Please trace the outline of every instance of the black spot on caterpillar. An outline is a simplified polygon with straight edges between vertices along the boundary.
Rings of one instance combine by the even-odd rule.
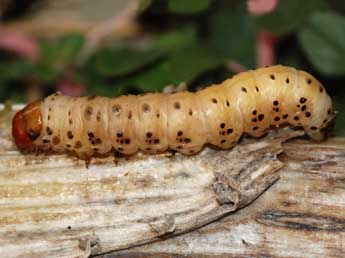
[[[91,97],[72,98],[57,94],[48,97],[42,101],[29,104],[25,109],[18,112],[13,121],[13,135],[20,149],[32,149],[52,150],[57,152],[74,151],[79,157],[90,157],[97,153],[101,154],[108,153],[113,149],[124,154],[131,154],[140,150],[149,153],[161,153],[169,149],[186,154],[198,153],[206,143],[225,149],[232,148],[244,133],[254,137],[260,137],[272,126],[290,125],[302,127],[312,139],[321,140],[323,136],[323,130],[328,126],[335,116],[330,98],[320,83],[309,73],[278,65],[241,73],[217,85],[213,85],[195,93],[185,92],[170,94],[149,94],[137,96],[129,95],[115,98]]]

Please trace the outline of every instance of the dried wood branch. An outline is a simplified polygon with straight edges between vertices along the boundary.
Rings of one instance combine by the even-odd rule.
[[[202,226],[230,214],[252,202],[279,178],[277,171],[284,165],[276,158],[282,151],[281,142],[304,133],[299,131],[283,130],[259,140],[244,141],[228,152],[205,148],[200,154],[191,157],[178,154],[168,154],[152,156],[139,155],[129,158],[117,158],[113,157],[94,159],[88,170],[85,166],[84,162],[65,155],[23,155],[17,151],[10,137],[10,126],[0,129],[0,255],[8,257],[84,257],[127,248],[158,240],[165,239]]]
[[[280,180],[250,205],[223,219],[192,232],[170,239],[102,256],[102,258],[138,257],[162,257],[166,258],[179,257],[258,257],[344,257],[345,247],[345,138],[336,138],[320,144],[311,143],[306,141],[295,141],[283,145],[284,151],[280,157],[286,166],[280,171]]]

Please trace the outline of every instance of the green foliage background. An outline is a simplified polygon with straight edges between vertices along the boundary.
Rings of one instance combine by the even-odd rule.
[[[55,85],[67,75],[74,82],[86,85],[88,94],[96,94],[114,96],[125,93],[137,93],[151,91],[161,91],[166,85],[186,82],[191,90],[220,81],[231,76],[233,72],[226,67],[228,61],[235,61],[249,69],[256,68],[256,33],[262,29],[272,32],[280,38],[277,48],[277,63],[291,66],[309,71],[323,82],[335,101],[338,112],[335,132],[339,135],[345,135],[345,84],[345,19],[344,15],[345,1],[307,0],[281,0],[276,10],[269,14],[256,17],[249,14],[246,8],[246,1],[208,0],[141,0],[139,21],[151,36],[144,39],[118,42],[108,42],[83,59],[85,40],[82,35],[66,35],[61,38],[49,41],[45,40],[40,41],[41,59],[35,64],[0,51],[0,102],[10,99],[17,101],[24,101],[27,78],[36,78],[46,95],[55,90]]]

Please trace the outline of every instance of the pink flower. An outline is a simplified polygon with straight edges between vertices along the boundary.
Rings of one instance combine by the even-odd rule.
[[[279,39],[269,32],[267,31],[261,30],[257,32],[256,38],[257,60],[257,66],[259,67],[271,65],[275,63],[275,46]],[[271,12],[275,10],[278,4],[278,0],[247,0],[247,8],[249,13],[257,16],[266,14]]]
[[[269,32],[261,30],[257,34],[257,42],[256,46],[257,50],[257,65],[258,67],[267,66],[274,64],[276,60],[275,59],[275,46],[278,41],[278,38]]]
[[[248,69],[239,63],[235,61],[231,60],[227,62],[226,65],[228,68],[229,69],[237,73],[239,73],[247,70]]]
[[[39,57],[39,49],[38,44],[36,40],[20,32],[15,31],[11,31],[0,27],[0,48],[4,49],[11,52],[28,59],[32,61],[33,62],[37,61]]]
[[[279,0],[248,0],[247,3],[248,12],[254,15],[263,15],[271,12],[277,7],[278,1]]]
[[[64,94],[65,95],[75,97],[82,95],[85,91],[86,89],[85,85],[79,83],[75,83],[69,80],[69,79],[65,79],[63,80],[57,84],[57,90]]]

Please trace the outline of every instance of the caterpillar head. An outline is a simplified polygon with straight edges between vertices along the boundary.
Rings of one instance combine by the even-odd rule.
[[[31,151],[35,150],[35,146],[34,141],[40,136],[42,129],[42,118],[40,109],[40,105],[41,101],[36,101],[29,104],[23,109],[17,112],[14,117],[12,121],[12,134],[14,138],[16,145],[22,150],[27,151]]]

